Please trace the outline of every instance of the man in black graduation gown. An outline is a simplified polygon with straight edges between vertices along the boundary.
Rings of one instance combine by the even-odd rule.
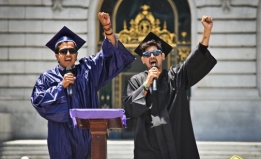
[[[212,18],[203,15],[201,22],[204,28],[201,41],[195,50],[191,52],[189,56],[183,64],[175,67],[173,66],[168,70],[162,69],[162,62],[172,49],[172,47],[153,33],[149,33],[135,51],[136,53],[140,55],[143,63],[147,66],[148,70],[135,75],[129,79],[128,84],[122,99],[126,113],[133,117],[138,117],[138,119],[134,142],[134,159],[200,159],[195,139],[192,125],[186,91],[209,73],[216,63],[216,59],[211,55],[207,48],[213,24]],[[152,87],[154,79],[157,79],[155,91]]]

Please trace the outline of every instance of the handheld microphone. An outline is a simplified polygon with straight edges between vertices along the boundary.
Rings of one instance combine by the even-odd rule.
[[[156,91],[157,91],[157,79],[155,77],[153,80],[153,89],[151,90]],[[154,62],[152,63],[152,67],[157,67],[158,68],[157,64]]]
[[[69,84],[68,88],[67,86],[67,94],[70,96],[74,95],[73,94],[73,87],[72,89],[73,85],[72,84]],[[72,69],[69,65],[67,68],[66,66],[66,73],[72,73]]]

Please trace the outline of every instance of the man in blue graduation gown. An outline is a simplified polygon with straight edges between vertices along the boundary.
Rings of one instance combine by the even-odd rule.
[[[79,64],[75,65],[78,53],[78,49],[86,42],[66,27],[64,27],[45,45],[55,52],[55,56],[59,64],[56,67],[45,72],[38,78],[32,92],[31,98],[31,102],[34,107],[42,117],[48,120],[48,148],[51,159],[85,159],[90,157],[91,145],[91,139],[90,132],[85,129],[74,128],[72,121],[69,115],[69,109],[74,108],[99,108],[97,91],[126,68],[135,58],[117,39],[113,33],[111,26],[110,16],[106,13],[101,12],[97,15],[104,28],[106,37],[102,44],[101,50],[97,54],[79,59]]]
[[[201,41],[196,49],[190,53],[190,55],[182,65],[176,67],[172,66],[169,70],[162,69],[162,62],[172,49],[173,48],[160,38],[151,32],[145,38],[135,51],[136,53],[140,55],[143,63],[149,69],[131,77],[128,84],[122,99],[126,113],[133,117],[137,117],[138,119],[134,142],[134,159],[199,159],[199,155],[193,131],[186,91],[209,73],[211,69],[215,66],[216,60],[207,49],[211,31],[213,25],[212,18],[205,16],[203,16],[201,21],[204,27],[204,30]],[[157,79],[155,83],[153,82]]]

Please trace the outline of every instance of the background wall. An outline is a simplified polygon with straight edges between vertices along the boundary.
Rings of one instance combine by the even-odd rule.
[[[214,25],[210,41],[209,49],[218,62],[212,71],[192,89],[191,108],[192,119],[197,140],[242,141],[261,141],[261,102],[258,87],[259,80],[257,71],[261,61],[257,59],[261,53],[256,51],[260,44],[257,44],[257,28],[260,28],[260,24],[257,23],[258,15],[257,16],[259,0],[248,1],[240,0],[229,0],[225,1],[217,0],[208,1],[200,0],[195,2],[195,7],[197,14],[198,22],[194,21],[194,26],[197,25],[197,30],[196,38],[200,39],[203,30],[199,21],[202,15],[208,15],[214,18]]]

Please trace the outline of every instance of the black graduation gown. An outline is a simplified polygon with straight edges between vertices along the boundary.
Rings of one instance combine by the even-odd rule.
[[[134,142],[135,147],[134,150],[134,159],[200,159],[194,135],[189,108],[186,91],[209,73],[216,63],[216,59],[212,56],[208,50],[202,51],[203,50],[198,48],[193,51],[182,65],[175,67],[171,67],[170,70],[163,70],[157,82],[158,91],[154,92],[150,89],[145,99],[144,96],[144,90],[142,85],[145,81],[148,73],[149,72],[145,71],[131,77],[122,98],[123,103],[126,113],[133,117],[138,117],[138,119]]]

